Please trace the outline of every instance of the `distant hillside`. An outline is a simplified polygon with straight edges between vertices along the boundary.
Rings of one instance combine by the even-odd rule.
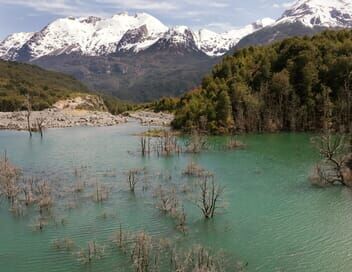
[[[70,76],[55,72],[50,72],[36,66],[32,65],[13,62],[0,61],[0,111],[13,111],[23,109],[26,95],[28,94],[31,98],[34,110],[39,110],[50,107],[54,103],[61,99],[67,98],[75,96],[79,93],[88,93],[89,89],[77,80]]]
[[[72,77],[58,72],[47,71],[37,66],[14,62],[9,62],[0,60],[0,111],[15,111],[25,109],[25,103],[26,97],[28,94],[32,102],[32,106],[33,110],[42,110],[50,107],[59,100],[80,96],[84,96],[88,93],[92,95],[101,96],[106,106],[111,113],[116,114],[132,109],[134,106],[127,102],[122,101],[114,97],[107,95],[102,95],[91,91],[79,81]]]
[[[152,51],[153,47],[147,52],[142,52],[132,57],[127,54],[118,54],[106,56],[82,56],[74,54],[55,56],[46,56],[38,59],[32,62],[44,68],[62,72],[72,75],[79,80],[87,84],[91,89],[98,90],[121,99],[139,102],[150,101],[163,96],[175,96],[183,94],[186,91],[200,84],[200,80],[211,68],[219,59],[210,58],[203,53],[199,52],[196,54],[182,51],[187,49],[182,48],[173,48],[173,52],[167,49],[156,51]]]
[[[176,106],[176,117],[173,123],[174,127],[186,130],[199,129],[208,131],[212,133],[227,133],[233,131],[315,131],[323,129],[332,129],[343,132],[352,132],[352,30],[327,31],[312,37],[292,38],[266,46],[249,47],[235,52],[232,56],[224,58],[222,62],[214,67],[211,74],[203,79],[201,87],[183,96]]]

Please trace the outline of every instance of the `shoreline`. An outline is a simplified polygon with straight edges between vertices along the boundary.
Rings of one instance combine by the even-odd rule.
[[[162,113],[157,113],[146,111],[128,112],[127,116],[121,115],[112,115],[111,113],[103,111],[96,111],[49,108],[42,111],[32,111],[30,115],[30,123],[33,132],[37,131],[38,127],[37,123],[42,123],[42,128],[45,129],[61,128],[84,127],[111,127],[130,122],[130,118],[139,121],[144,126],[170,126],[173,116],[172,114]],[[16,112],[0,112],[0,130],[28,131],[27,115],[27,111],[20,111]]]

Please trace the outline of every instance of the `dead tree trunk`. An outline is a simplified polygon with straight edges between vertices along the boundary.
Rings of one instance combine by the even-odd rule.
[[[32,137],[32,130],[31,128],[30,119],[32,108],[30,96],[28,93],[26,96],[26,102],[27,116],[26,114],[27,120],[27,125],[30,137]]]

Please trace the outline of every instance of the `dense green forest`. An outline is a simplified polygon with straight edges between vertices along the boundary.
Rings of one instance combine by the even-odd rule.
[[[15,111],[25,109],[25,104],[26,96],[29,95],[32,102],[32,108],[35,110],[42,110],[51,106],[59,100],[77,96],[81,94],[94,94],[87,87],[77,80],[70,76],[61,73],[48,71],[33,65],[13,62],[8,62],[0,60],[0,111]],[[131,104],[107,95],[102,96],[109,111],[115,114],[120,113],[133,108]]]
[[[204,78],[200,87],[185,95],[171,107],[176,108],[176,117],[173,123],[174,128],[187,130],[198,129],[214,133],[227,133],[235,131],[247,132],[278,131],[316,131],[329,128],[342,132],[352,131],[352,31],[347,29],[342,31],[327,31],[313,37],[291,38],[266,46],[250,47],[236,51],[232,56],[225,57],[222,62],[215,66],[210,74]]]

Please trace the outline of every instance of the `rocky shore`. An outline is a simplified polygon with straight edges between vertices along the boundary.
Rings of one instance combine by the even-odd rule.
[[[80,110],[63,110],[55,108],[39,111],[33,111],[30,115],[30,120],[31,126],[34,130],[39,126],[36,124],[42,122],[42,128],[61,128],[81,126],[101,127],[102,126],[112,126],[127,122],[127,118],[122,116],[115,116],[107,112]],[[0,129],[21,130],[28,130],[27,117],[27,111],[20,111],[18,112],[0,112]]]
[[[30,112],[30,125],[32,130],[37,130],[40,126],[43,128],[52,128],[83,127],[91,127],[114,126],[119,124],[128,122],[129,118],[138,120],[142,125],[157,126],[169,126],[174,117],[172,114],[164,113],[155,113],[151,111],[144,111],[130,112],[126,114],[128,117],[120,115],[113,115],[108,112],[104,103],[99,97],[91,95],[85,95],[87,96],[58,101],[52,107],[52,108],[41,111],[34,111]],[[28,130],[27,111],[20,111],[16,112],[0,112],[0,129],[17,130]]]
[[[132,118],[139,120],[142,125],[151,126],[170,126],[173,119],[174,119],[174,115],[173,114],[161,112],[157,113],[150,111],[137,111],[135,112],[130,112],[129,115]]]

